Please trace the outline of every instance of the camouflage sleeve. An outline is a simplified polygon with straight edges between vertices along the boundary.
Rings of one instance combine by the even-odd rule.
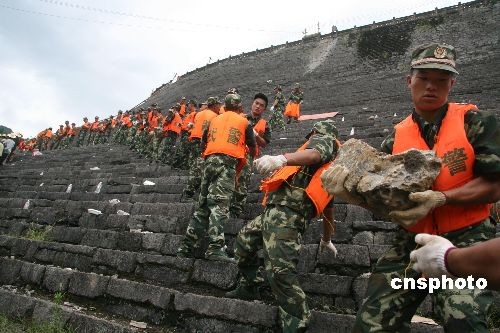
[[[245,132],[245,142],[248,147],[255,147],[256,145],[255,137],[253,132],[253,128],[249,122]]]
[[[466,134],[468,140],[472,146],[476,157],[474,165],[474,173],[478,175],[500,173],[500,130],[497,124],[498,123],[494,113],[476,110],[472,110],[466,113],[464,121]]]
[[[265,130],[264,134],[262,138],[266,141],[267,144],[269,144],[271,140],[271,130],[267,121],[266,123]]]
[[[392,154],[395,136],[395,130],[393,130],[393,131],[390,135],[385,138],[381,144],[380,151],[381,151],[388,154]]]
[[[320,153],[321,159],[321,164],[326,163],[334,159],[337,154],[338,148],[334,136],[328,135],[319,134],[315,134],[310,137],[309,142],[307,149],[314,149]]]

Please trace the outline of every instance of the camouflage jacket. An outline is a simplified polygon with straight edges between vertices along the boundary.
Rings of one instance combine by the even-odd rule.
[[[279,205],[286,206],[302,214],[307,219],[312,219],[315,215],[315,209],[314,205],[307,195],[304,190],[309,183],[316,170],[324,164],[332,160],[336,157],[338,149],[334,136],[319,134],[314,134],[309,139],[309,143],[306,149],[314,149],[320,153],[321,158],[321,162],[315,165],[305,166],[301,167],[297,173],[289,178],[279,189],[268,194],[267,205]]]
[[[471,110],[466,113],[464,121],[464,127],[467,138],[474,150],[475,155],[474,174],[480,175],[500,173],[500,130],[497,124],[497,120],[494,114],[488,112],[476,110]],[[427,122],[413,110],[412,116],[419,126],[422,136],[431,149],[434,145],[434,139],[439,131],[442,121],[446,114],[449,105],[445,104],[440,110],[433,122]],[[395,135],[395,130],[381,143],[381,151],[390,154],[392,153]]]
[[[296,104],[300,103],[303,99],[303,93],[302,91],[296,92],[292,91],[290,95],[289,100]]]
[[[282,93],[283,92],[278,91],[275,95],[275,100],[274,102],[275,108],[284,108],[285,104],[285,99]]]
[[[261,137],[267,142],[265,143],[269,144],[271,140],[271,130],[269,126],[269,124],[266,120],[265,132],[263,136]],[[250,126],[253,128],[262,117],[253,117],[251,113],[244,116],[249,122]]]

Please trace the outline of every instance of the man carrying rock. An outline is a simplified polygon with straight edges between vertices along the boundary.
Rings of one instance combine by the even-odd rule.
[[[395,130],[382,144],[382,150],[387,153],[398,154],[412,148],[423,150],[434,150],[441,161],[441,170],[430,191],[410,193],[409,200],[417,205],[413,208],[402,211],[393,211],[388,214],[393,221],[401,226],[394,240],[392,249],[379,259],[369,280],[364,302],[357,315],[354,332],[371,332],[380,331],[409,332],[411,319],[420,304],[428,294],[428,289],[392,289],[391,284],[392,279],[411,278],[415,280],[422,278],[421,274],[411,269],[410,252],[418,247],[414,239],[417,233],[426,233],[443,236],[458,247],[464,247],[490,239],[495,236],[495,228],[489,217],[489,204],[500,200],[500,137],[495,115],[480,111],[475,105],[448,103],[448,96],[455,82],[458,73],[455,67],[456,50],[448,44],[430,43],[419,47],[412,53],[411,70],[405,81],[411,93],[414,109],[412,114],[395,126]],[[440,289],[435,292],[435,312],[447,332],[488,332],[486,315],[493,300],[491,292],[475,288],[454,289]],[[321,178],[328,191],[350,203],[363,205],[363,200],[354,193],[349,193],[343,184],[350,173],[346,168],[337,166],[326,171]]]
[[[335,157],[340,144],[337,140],[338,131],[330,120],[315,123],[305,143],[295,152],[274,156],[266,155],[254,161],[256,170],[263,175],[270,177],[263,181],[261,188],[266,192],[264,201],[266,205],[265,211],[245,226],[238,234],[235,244],[235,256],[242,276],[236,289],[226,294],[227,297],[253,299],[261,297],[258,289],[261,279],[258,275],[259,264],[258,251],[263,249],[265,267],[270,285],[279,307],[280,324],[284,332],[305,332],[310,316],[310,312],[306,302],[306,296],[298,283],[297,270],[302,236],[312,218],[323,214],[323,234],[320,240],[320,250],[329,249],[335,256],[336,250],[331,241],[333,230],[333,197],[323,189],[319,177]]]
[[[250,155],[254,155],[256,145],[253,130],[247,119],[241,116],[242,108],[241,97],[237,94],[228,94],[225,98],[225,104],[226,112],[212,119],[208,128],[204,133],[202,141],[207,143],[204,152],[205,161],[198,206],[190,222],[181,246],[178,250],[178,257],[193,257],[195,248],[200,246],[201,239],[208,233],[209,245],[204,257],[209,260],[232,261],[227,255],[224,249],[225,243],[223,227],[228,218],[230,200],[234,191],[237,174],[245,162],[245,153],[247,145],[250,150]]]

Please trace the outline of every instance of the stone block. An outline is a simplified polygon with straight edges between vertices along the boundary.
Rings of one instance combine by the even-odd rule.
[[[0,282],[3,284],[14,284],[20,278],[19,274],[22,266],[22,262],[17,260],[12,259],[0,258]]]
[[[311,273],[309,274],[303,274],[299,275],[299,281],[304,291],[314,293],[323,294],[344,296],[348,296],[350,293],[351,286],[353,279],[352,277],[331,275]]]
[[[103,249],[97,249],[97,250],[93,258],[93,263],[96,265],[104,265],[110,267],[119,271],[120,272],[125,272],[130,273],[134,271],[136,267],[136,259],[137,255],[135,253],[131,252]]]
[[[198,315],[209,317],[213,317],[235,321],[241,323],[247,323],[253,325],[259,325],[267,327],[272,327],[276,325],[277,321],[277,307],[255,302],[250,302],[234,299],[219,298],[211,296],[207,296],[179,293],[174,297],[174,308],[178,311],[187,311],[196,313]]]
[[[42,265],[31,263],[24,262],[22,265],[20,272],[20,277],[23,281],[25,283],[34,285],[39,286],[41,285],[43,277],[44,277],[46,267]]]
[[[364,231],[357,233],[353,238],[353,244],[362,245],[372,245],[374,242],[374,236],[372,232],[368,231]]]
[[[57,314],[57,318],[58,322],[64,325],[69,319],[73,311],[65,307],[61,307],[52,303],[48,301],[42,300],[36,300],[33,311],[32,319],[39,322],[46,322]]]
[[[230,218],[224,227],[224,233],[227,234],[233,235],[237,235],[240,230],[246,225],[248,221],[242,219],[236,218]]]
[[[299,261],[297,267],[297,271],[300,273],[309,273],[314,271],[316,264],[317,255],[318,249],[318,245],[314,244],[308,245],[302,245],[301,250],[299,256]]]
[[[393,242],[396,235],[396,232],[376,232],[374,235],[374,244],[381,245],[391,245]]]
[[[385,230],[389,231],[394,230],[398,230],[400,227],[396,224],[391,222],[379,221],[354,221],[353,223],[353,227],[358,230],[371,230],[369,231]]]
[[[76,244],[80,244],[84,235],[87,231],[81,228],[75,227],[73,228],[69,227],[55,226],[50,233],[50,237],[54,240],[59,242]]]
[[[184,236],[180,235],[174,235],[170,234],[165,236],[163,244],[161,249],[161,253],[170,255],[174,255],[178,252],[177,251],[181,244],[182,240]]]
[[[338,251],[337,257],[335,258],[330,254],[326,252],[319,254],[319,263],[328,265],[337,264],[341,264],[356,265],[360,266],[369,267],[370,265],[370,260],[368,248],[367,246],[354,245],[342,244],[337,244],[336,247]]]
[[[121,250],[128,251],[140,251],[142,248],[142,234],[140,233],[126,232],[119,232],[117,237],[117,248]]]
[[[212,318],[201,318],[193,316],[186,316],[183,318],[183,322],[189,332],[199,332],[210,333],[223,332],[246,333],[258,333],[263,331],[255,327],[232,323],[227,321],[220,320]]]
[[[217,287],[223,289],[229,289],[233,288],[237,280],[238,273],[238,269],[236,264],[230,263],[218,262],[203,260],[195,260],[193,269],[192,280],[196,282],[200,282],[209,284]]]
[[[68,289],[69,280],[73,272],[73,271],[61,269],[56,267],[46,267],[45,274],[43,280],[43,287],[50,292],[55,292],[59,291],[64,292]]]
[[[17,295],[9,291],[0,289],[0,313],[4,315],[8,316],[12,318],[27,318],[31,317],[32,312],[35,305],[35,301],[30,298],[25,296]]]
[[[116,248],[117,242],[118,237],[117,232],[111,231],[101,230],[89,229],[86,233],[82,240],[81,244],[84,245],[102,248],[108,248],[112,249]]]
[[[368,285],[368,281],[371,274],[369,273],[365,273],[361,275],[360,275],[354,279],[353,286],[353,291],[355,300],[358,307],[358,309],[361,305]]]
[[[68,291],[75,295],[82,296],[90,298],[95,298],[103,295],[107,288],[110,277],[103,276],[92,273],[73,272],[69,280]]]
[[[72,253],[64,252],[57,252],[54,256],[52,264],[57,266],[77,269],[83,271],[87,271],[91,269],[93,261],[91,256],[86,256]]]
[[[379,259],[381,257],[387,252],[388,252],[391,247],[390,245],[368,245],[370,256],[371,261],[375,261]]]
[[[373,219],[372,214],[371,212],[361,207],[353,205],[348,204],[347,206],[346,204],[346,214],[345,221],[347,222],[351,222],[355,225],[357,221],[370,221]]]
[[[165,236],[164,234],[154,233],[142,233],[142,247],[147,250],[150,250],[160,252]]]
[[[111,296],[127,300],[143,303],[149,303],[156,307],[163,309],[166,309],[176,293],[175,291],[166,288],[120,279],[111,278],[108,285],[106,293]]]
[[[307,333],[328,333],[332,332],[345,333],[351,333],[354,327],[355,315],[350,315],[329,313],[318,311],[312,311],[310,323],[309,322]]]

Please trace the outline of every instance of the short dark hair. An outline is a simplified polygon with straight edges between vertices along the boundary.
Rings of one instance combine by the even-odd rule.
[[[410,71],[410,76],[411,76],[415,75],[417,71],[422,70],[428,70],[428,68],[421,68],[423,69],[415,68],[411,68]],[[456,78],[456,74],[450,71],[442,70],[440,70],[449,74],[451,78]]]
[[[266,95],[262,93],[261,94],[260,92],[255,95],[253,100],[255,101],[257,99],[261,99],[265,101],[265,107],[267,107],[268,103],[268,99]]]

